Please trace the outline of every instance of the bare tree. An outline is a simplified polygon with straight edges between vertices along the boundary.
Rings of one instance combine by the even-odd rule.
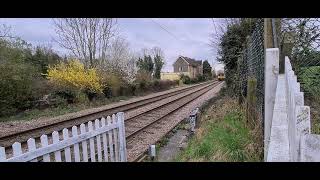
[[[284,41],[285,35],[290,33],[295,36],[294,40],[295,40],[294,44],[302,50],[305,48],[313,48],[317,49],[320,48],[320,18],[282,18],[281,21],[282,27],[280,37],[280,42]]]
[[[53,19],[54,24],[59,38],[57,41],[59,45],[71,51],[73,55],[77,57],[84,62],[85,65],[89,67],[96,67],[99,63],[100,60],[106,60],[107,50],[111,38],[115,36],[116,30],[117,20],[112,18],[63,18],[61,19]]]
[[[212,18],[213,29],[213,33],[211,34],[210,45],[213,48],[214,52],[219,45],[222,35],[225,34],[229,26],[235,25],[236,24],[240,24],[241,22],[244,18]]]
[[[126,61],[129,55],[129,44],[124,38],[118,37],[113,41],[112,41],[109,49],[108,56],[108,62],[112,67],[116,69],[120,67],[123,62]]]
[[[130,50],[129,44],[126,39],[123,38],[118,36],[111,42],[108,51],[106,59],[102,65],[102,66],[105,70],[115,72],[126,79],[126,80],[131,81],[134,79],[137,70],[136,65],[136,59],[132,52]]]
[[[11,39],[17,39],[18,37],[12,35],[11,32],[11,26],[5,25],[7,24],[3,24],[1,25],[0,26],[0,38]]]
[[[10,27],[4,24],[2,24],[0,28],[0,38],[3,38],[8,36],[10,32]]]
[[[153,57],[158,56],[160,56],[163,60],[164,58],[164,53],[160,47],[153,47],[150,51],[150,52]]]
[[[280,44],[281,49],[287,53],[290,57],[293,67],[297,73],[303,72],[305,73],[304,76],[316,73],[311,69],[307,69],[308,73],[300,71],[302,67],[315,66],[319,66],[320,64],[319,57],[320,59],[320,18],[281,18],[281,29],[280,36],[278,36]]]
[[[141,55],[142,57],[151,55],[150,49],[146,48],[142,48],[141,51]]]

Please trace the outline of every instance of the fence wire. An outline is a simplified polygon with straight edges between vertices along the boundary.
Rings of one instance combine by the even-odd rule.
[[[238,68],[240,88],[240,96],[246,97],[247,93],[247,86],[249,78],[255,78],[257,82],[256,93],[256,103],[257,107],[255,107],[258,117],[258,121],[260,121],[263,128],[264,116],[264,57],[265,59],[264,52],[265,54],[264,47],[264,19],[257,19],[253,32],[250,37],[248,37],[244,50],[238,61]]]
[[[299,82],[300,82],[301,88],[304,93],[306,104],[311,107],[311,118],[313,121],[312,127],[314,133],[320,133],[320,18],[283,18],[281,24],[282,28],[281,35],[284,43],[289,34],[292,41],[290,42],[286,42],[290,45],[290,59],[294,70]]]

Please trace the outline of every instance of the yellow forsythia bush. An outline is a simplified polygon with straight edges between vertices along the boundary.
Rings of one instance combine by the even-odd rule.
[[[78,89],[82,91],[85,90],[89,90],[92,92],[98,93],[102,93],[103,87],[102,82],[101,84],[101,79],[98,75],[97,71],[93,68],[89,69],[85,69],[84,65],[78,60],[72,60],[64,64],[63,62],[62,62],[52,67],[49,67],[47,77],[50,81],[58,85],[59,86],[66,87],[70,87]]]

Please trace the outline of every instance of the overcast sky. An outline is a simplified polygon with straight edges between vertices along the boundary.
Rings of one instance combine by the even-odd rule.
[[[216,68],[221,70],[222,66],[217,65],[215,61],[216,57],[215,51],[209,45],[211,33],[214,33],[214,27],[211,19],[199,18],[123,18],[118,19],[119,31],[119,35],[126,38],[130,44],[130,48],[135,51],[139,51],[143,48],[151,48],[155,46],[159,47],[164,51],[166,64],[163,71],[173,71],[172,65],[179,55],[185,56],[199,60],[208,60],[210,64],[214,63]],[[40,18],[11,18],[0,18],[0,24],[10,25],[12,28],[12,33],[20,37],[33,45],[44,44],[52,44],[52,47],[61,54],[69,53],[52,40],[57,37],[53,26],[52,19]]]

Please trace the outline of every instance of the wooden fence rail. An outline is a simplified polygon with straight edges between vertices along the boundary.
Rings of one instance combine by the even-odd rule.
[[[36,162],[40,159],[44,162],[89,162],[87,161],[96,162],[123,162],[127,161],[126,152],[126,147],[124,123],[124,112],[120,112],[106,118],[96,119],[94,122],[90,121],[87,123],[79,125],[81,127],[73,126],[70,133],[69,129],[64,128],[61,135],[56,130],[52,134],[52,143],[49,145],[48,136],[43,134],[40,138],[41,143],[40,147],[36,147],[36,143],[35,139],[31,138],[27,141],[27,149],[23,151],[20,142],[15,142],[12,146],[13,156],[8,158],[5,147],[0,147],[0,162]]]

